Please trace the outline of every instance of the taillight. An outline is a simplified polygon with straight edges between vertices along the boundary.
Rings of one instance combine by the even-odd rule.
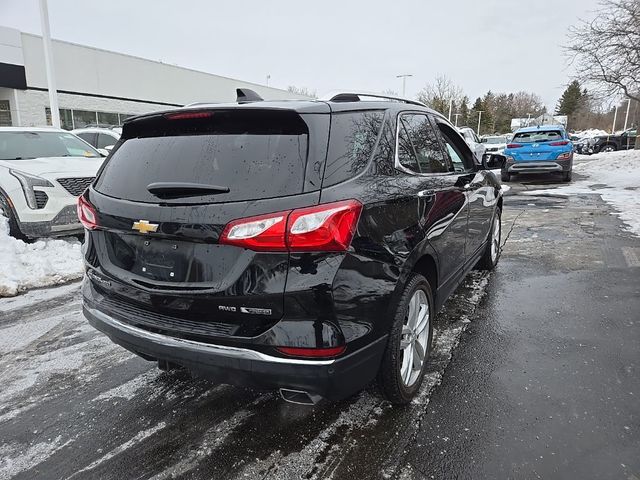
[[[324,348],[309,348],[287,347],[277,347],[277,350],[286,355],[310,358],[319,358],[336,357],[343,353],[346,349],[346,345],[341,345],[343,346]]]
[[[570,158],[572,154],[572,152],[566,152],[559,155],[558,154],[557,160],[565,160]]]
[[[353,237],[362,208],[362,204],[354,199],[326,204],[235,220],[226,225],[220,237],[219,243],[238,246],[257,251],[345,251],[349,246]]]
[[[349,247],[355,231],[362,207],[357,200],[348,200],[339,202],[294,210],[290,215],[288,225],[287,244],[290,251],[344,251]]]
[[[78,199],[77,206],[77,214],[80,221],[86,229],[91,230],[95,230],[99,225],[97,221],[97,213],[94,207],[81,195]]]
[[[233,245],[246,248],[257,251],[286,251],[285,235],[287,218],[290,212],[286,211],[265,215],[251,217],[233,221],[226,225],[221,235],[219,243]]]
[[[507,148],[511,149],[515,148],[519,148],[524,146],[524,144],[512,143],[508,144],[507,143]]]
[[[565,146],[569,144],[570,142],[565,140],[563,141],[558,141],[552,142],[548,145],[553,146]]]

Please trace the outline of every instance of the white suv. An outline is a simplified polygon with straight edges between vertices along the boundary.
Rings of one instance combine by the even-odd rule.
[[[83,230],[76,213],[76,199],[93,180],[103,161],[102,155],[90,145],[68,131],[50,128],[0,127],[0,213],[9,218],[10,233],[17,238],[32,238],[79,233]]]
[[[121,135],[121,128],[119,127],[108,128],[96,127],[86,127],[84,128],[76,129],[71,132],[84,140],[99,150],[104,148],[107,152],[112,149],[119,139]]]

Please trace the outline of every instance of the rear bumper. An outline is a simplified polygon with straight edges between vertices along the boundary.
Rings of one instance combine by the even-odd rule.
[[[141,356],[170,361],[207,377],[223,383],[269,389],[286,388],[301,390],[332,400],[341,400],[359,391],[375,378],[386,346],[386,336],[357,351],[340,358],[324,360],[307,360],[272,356],[249,348],[213,344],[183,339],[147,331],[125,323],[108,315],[85,301],[82,311],[90,324],[108,336],[115,343]]]
[[[507,171],[510,173],[536,173],[559,172],[566,172],[571,170],[572,166],[572,159],[568,159],[566,160],[540,161],[520,162],[511,163],[507,167]]]

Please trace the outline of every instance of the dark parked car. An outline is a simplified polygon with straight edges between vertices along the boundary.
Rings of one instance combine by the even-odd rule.
[[[638,134],[636,127],[625,131],[618,135],[613,135],[599,136],[592,139],[593,149],[594,153],[615,151],[619,150],[634,149],[636,140]]]
[[[478,165],[464,139],[444,117],[416,102],[386,97],[370,100],[357,94],[343,93],[325,101],[262,101],[251,92],[240,92],[240,103],[197,106],[137,117],[125,122],[122,135],[93,184],[79,200],[79,215],[87,231],[84,252],[87,275],[83,287],[84,313],[92,325],[129,350],[168,369],[180,366],[226,383],[279,389],[285,400],[314,404],[319,398],[340,399],[353,394],[377,378],[386,397],[397,403],[406,403],[418,392],[429,355],[435,313],[475,265],[490,270],[499,262],[502,198],[500,183],[487,168],[495,168],[489,155]]]

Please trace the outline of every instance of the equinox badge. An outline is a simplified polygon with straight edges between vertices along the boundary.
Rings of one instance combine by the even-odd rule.
[[[150,223],[146,220],[140,220],[138,221],[133,223],[132,229],[144,234],[157,231],[159,225],[157,224]]]

